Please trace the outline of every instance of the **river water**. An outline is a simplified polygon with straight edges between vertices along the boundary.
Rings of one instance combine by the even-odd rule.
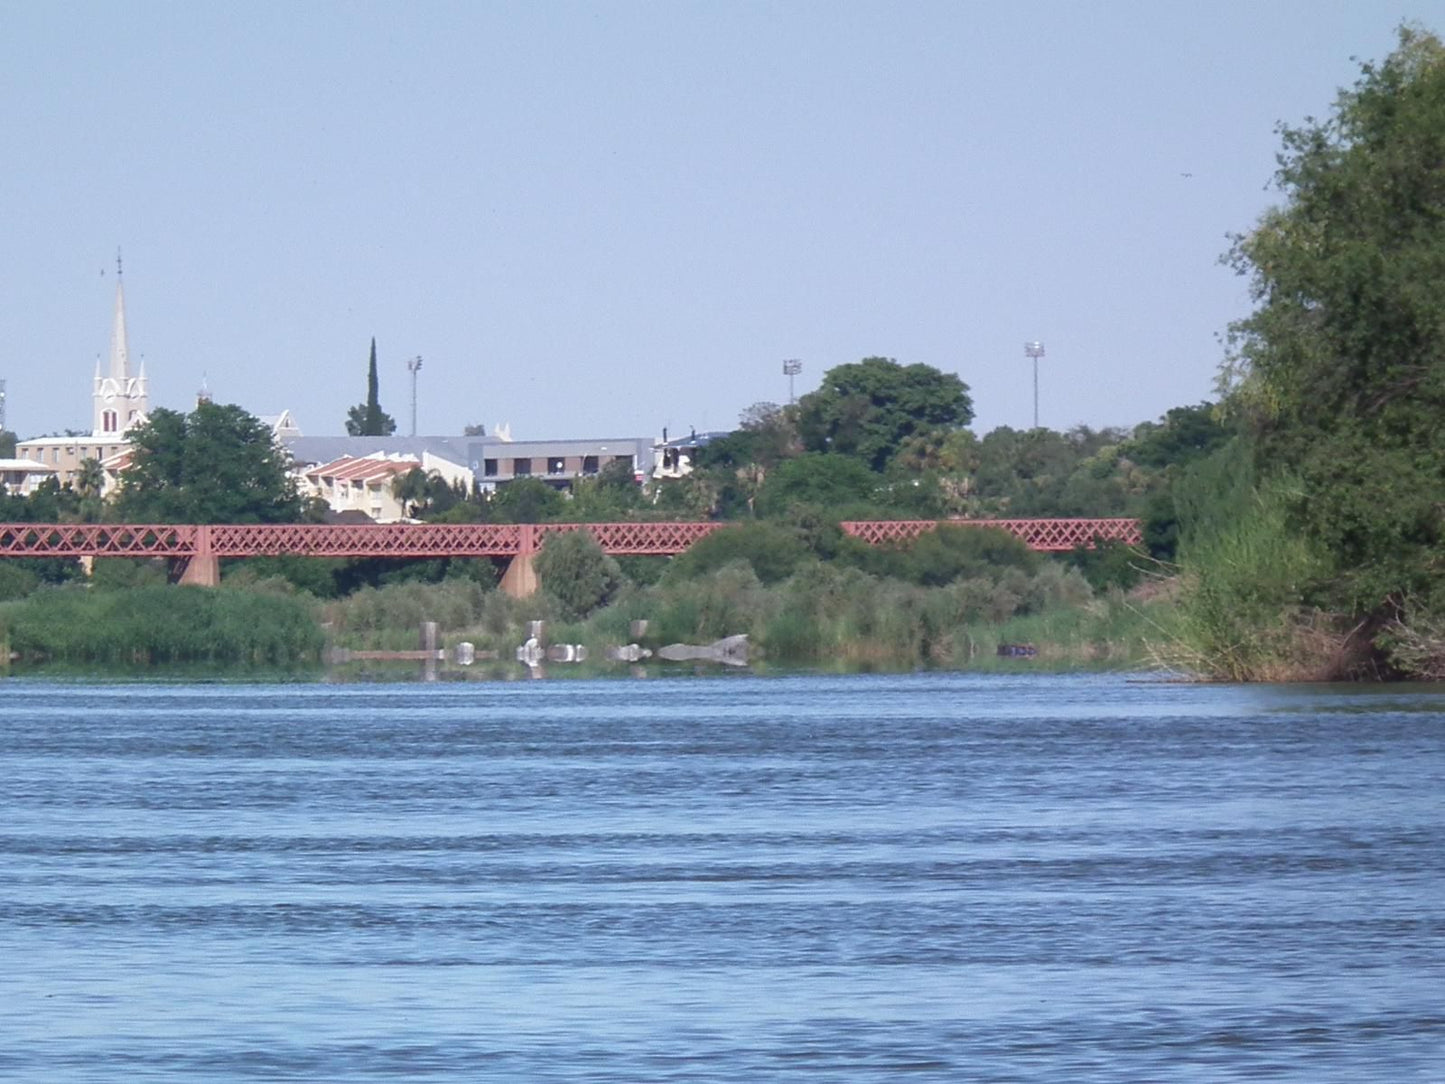
[[[928,675],[669,679],[450,685],[106,685],[7,680],[0,691],[0,1079],[31,1081],[894,1081],[1442,1081],[1445,1068],[1445,691],[1412,688],[1204,687],[1106,677]]]

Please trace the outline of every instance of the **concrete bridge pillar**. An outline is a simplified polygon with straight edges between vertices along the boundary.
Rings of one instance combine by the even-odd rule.
[[[208,525],[200,525],[195,528],[195,551],[186,561],[185,567],[178,583],[188,585],[213,587],[218,586],[220,578],[218,560],[212,552],[211,529]]]
[[[525,598],[535,594],[539,587],[539,583],[534,564],[537,548],[538,528],[532,524],[522,524],[520,528],[519,551],[510,560],[499,583],[500,589],[512,598]]]

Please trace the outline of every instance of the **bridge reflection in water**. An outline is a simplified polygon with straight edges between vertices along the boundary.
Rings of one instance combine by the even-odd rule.
[[[219,582],[219,558],[266,556],[383,557],[401,558],[484,557],[508,561],[500,586],[511,595],[524,598],[538,588],[533,559],[548,534],[586,530],[608,554],[665,556],[680,553],[711,532],[737,524],[728,522],[620,522],[612,523],[480,524],[278,524],[274,525],[102,524],[0,524],[0,557],[165,557],[183,569],[180,582],[212,586]],[[1037,551],[1066,551],[1108,540],[1137,546],[1141,541],[1140,521],[1130,518],[1074,519],[1015,519],[880,521],[847,521],[842,530],[873,545],[900,544],[941,525],[988,527],[1006,530]]]

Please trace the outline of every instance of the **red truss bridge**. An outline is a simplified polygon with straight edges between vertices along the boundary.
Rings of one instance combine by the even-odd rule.
[[[618,523],[480,524],[282,524],[278,525],[0,524],[0,557],[166,557],[183,567],[182,582],[214,586],[219,580],[217,563],[220,558],[288,555],[336,557],[480,557],[509,559],[502,585],[510,594],[527,595],[537,588],[532,560],[548,534],[587,530],[607,553],[618,555],[676,555],[713,531],[732,525],[726,522],[626,522]],[[1137,519],[1012,519],[933,521],[855,521],[842,523],[843,531],[873,545],[903,544],[940,525],[992,527],[1009,531],[1036,550],[1065,551],[1107,540],[1137,545],[1142,539]]]

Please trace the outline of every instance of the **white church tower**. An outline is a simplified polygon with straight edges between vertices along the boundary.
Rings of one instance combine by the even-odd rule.
[[[145,420],[148,413],[147,384],[143,361],[136,377],[130,374],[125,318],[122,265],[117,255],[117,281],[108,373],[103,376],[98,360],[94,377],[93,437],[119,439],[132,426]]]

